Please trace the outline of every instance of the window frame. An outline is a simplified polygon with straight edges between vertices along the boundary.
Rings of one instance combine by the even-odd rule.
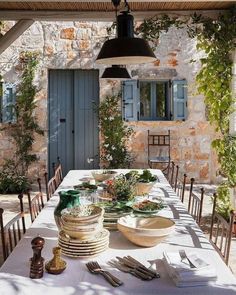
[[[171,81],[167,79],[151,79],[153,80],[147,79],[139,79],[138,82],[138,86],[139,106],[139,110],[138,121],[171,121],[172,115],[171,110],[172,106],[171,85]],[[147,82],[151,84],[151,117],[142,117],[141,119],[140,112],[140,105],[141,101],[140,90],[140,85],[142,82],[147,83]],[[159,117],[155,116],[156,110],[157,112],[156,104],[157,100],[155,99],[157,98],[156,93],[156,87],[155,87],[158,82],[161,83],[165,83],[166,92],[165,101],[165,105],[167,117]]]
[[[124,121],[128,122],[132,121],[136,122],[141,121],[145,122],[150,121],[150,122],[157,121],[163,122],[166,121],[186,121],[188,117],[188,81],[185,79],[170,79],[172,80],[164,79],[131,79],[129,80],[122,81],[122,116]],[[168,91],[167,100],[168,104],[167,117],[165,118],[156,117],[148,118],[140,118],[140,90],[139,85],[140,81],[148,81],[157,83],[160,82],[169,82],[167,90]],[[182,87],[181,91],[179,91],[179,87]]]

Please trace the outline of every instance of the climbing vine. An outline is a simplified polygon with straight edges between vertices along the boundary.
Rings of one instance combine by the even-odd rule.
[[[236,138],[229,135],[229,126],[230,116],[234,110],[234,106],[235,98],[232,94],[231,84],[232,78],[232,65],[231,52],[236,48],[236,7],[218,15],[219,16],[215,19],[196,14],[180,19],[166,15],[153,17],[144,21],[137,29],[137,33],[153,43],[154,47],[158,42],[160,35],[163,31],[167,32],[170,27],[174,26],[178,28],[187,28],[188,36],[197,39],[197,49],[205,51],[205,56],[200,60],[201,64],[201,68],[196,78],[199,92],[204,95],[210,123],[214,125],[216,130],[221,135],[212,142],[212,146],[216,151],[220,167],[220,173],[226,180],[219,186],[218,191],[219,198],[218,209],[222,215],[228,216],[230,208],[229,195],[229,187],[236,187]]]
[[[121,99],[120,94],[116,95],[115,94],[106,96],[104,100],[100,104],[98,109],[99,117],[99,124],[102,137],[101,154],[101,159],[104,164],[104,168],[113,169],[125,168],[129,168],[133,161],[134,157],[128,149],[127,143],[133,133],[133,129],[127,126],[123,120],[121,115],[120,104],[119,104]]]
[[[37,155],[32,153],[32,147],[35,140],[35,134],[43,135],[43,131],[37,123],[37,119],[34,114],[36,106],[35,101],[36,87],[33,82],[38,61],[38,57],[37,53],[31,52],[23,52],[20,56],[20,61],[22,72],[21,81],[17,88],[16,98],[16,102],[13,106],[13,110],[15,121],[8,126],[1,129],[6,130],[12,138],[15,146],[15,152],[10,159],[6,159],[3,167],[0,172],[0,192],[5,193],[17,193],[23,191],[29,187],[28,173],[28,169],[31,164],[37,160]]]

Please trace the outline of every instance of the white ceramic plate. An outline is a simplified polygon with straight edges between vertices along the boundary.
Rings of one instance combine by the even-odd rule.
[[[79,245],[77,244],[84,245],[88,245],[95,244],[99,242],[103,241],[107,239],[109,239],[109,231],[103,228],[102,230],[95,235],[92,239],[86,240],[74,239],[67,236],[64,232],[65,231],[60,231],[59,236],[60,240],[62,240],[65,242],[72,244]]]
[[[103,245],[98,246],[100,247],[90,248],[78,249],[66,247],[59,242],[60,243],[58,243],[62,250],[63,251],[65,251],[69,253],[76,254],[84,254],[82,253],[87,254],[88,252],[88,254],[92,252],[96,252],[108,247],[109,246],[109,242],[107,242]]]
[[[90,249],[94,249],[102,246],[108,243],[109,243],[109,239],[104,240],[95,244],[91,244],[90,246],[90,244],[82,245],[78,244],[78,245],[67,243],[59,239],[58,242],[63,248],[78,249],[79,251],[79,249],[83,250]]]
[[[95,252],[91,252],[88,254],[89,253],[85,254],[84,253],[78,254],[73,254],[69,252],[62,250],[62,254],[64,254],[66,256],[76,258],[89,258],[95,256],[96,256],[101,253],[107,250],[108,248],[109,247],[105,248],[99,251]]]

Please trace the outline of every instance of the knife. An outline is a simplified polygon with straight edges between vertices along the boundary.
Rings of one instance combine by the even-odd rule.
[[[148,268],[140,262],[138,261],[132,257],[131,256],[127,256],[126,258],[133,262],[134,263],[135,263],[150,273],[154,276],[158,278],[160,278],[160,274],[157,272],[153,270]]]
[[[143,266],[138,265],[135,263],[130,261],[126,258],[116,257],[120,262],[131,268],[136,269],[152,279],[153,278],[155,277],[149,270],[142,267]]]

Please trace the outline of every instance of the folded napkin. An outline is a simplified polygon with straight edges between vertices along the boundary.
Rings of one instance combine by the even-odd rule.
[[[197,286],[207,285],[210,282],[216,281],[217,277],[215,269],[210,265],[200,258],[197,254],[193,253],[189,253],[188,256],[196,267],[191,269],[189,262],[184,259],[182,261],[179,252],[164,252],[163,255],[164,256],[163,260],[166,267],[168,273],[178,287]]]

